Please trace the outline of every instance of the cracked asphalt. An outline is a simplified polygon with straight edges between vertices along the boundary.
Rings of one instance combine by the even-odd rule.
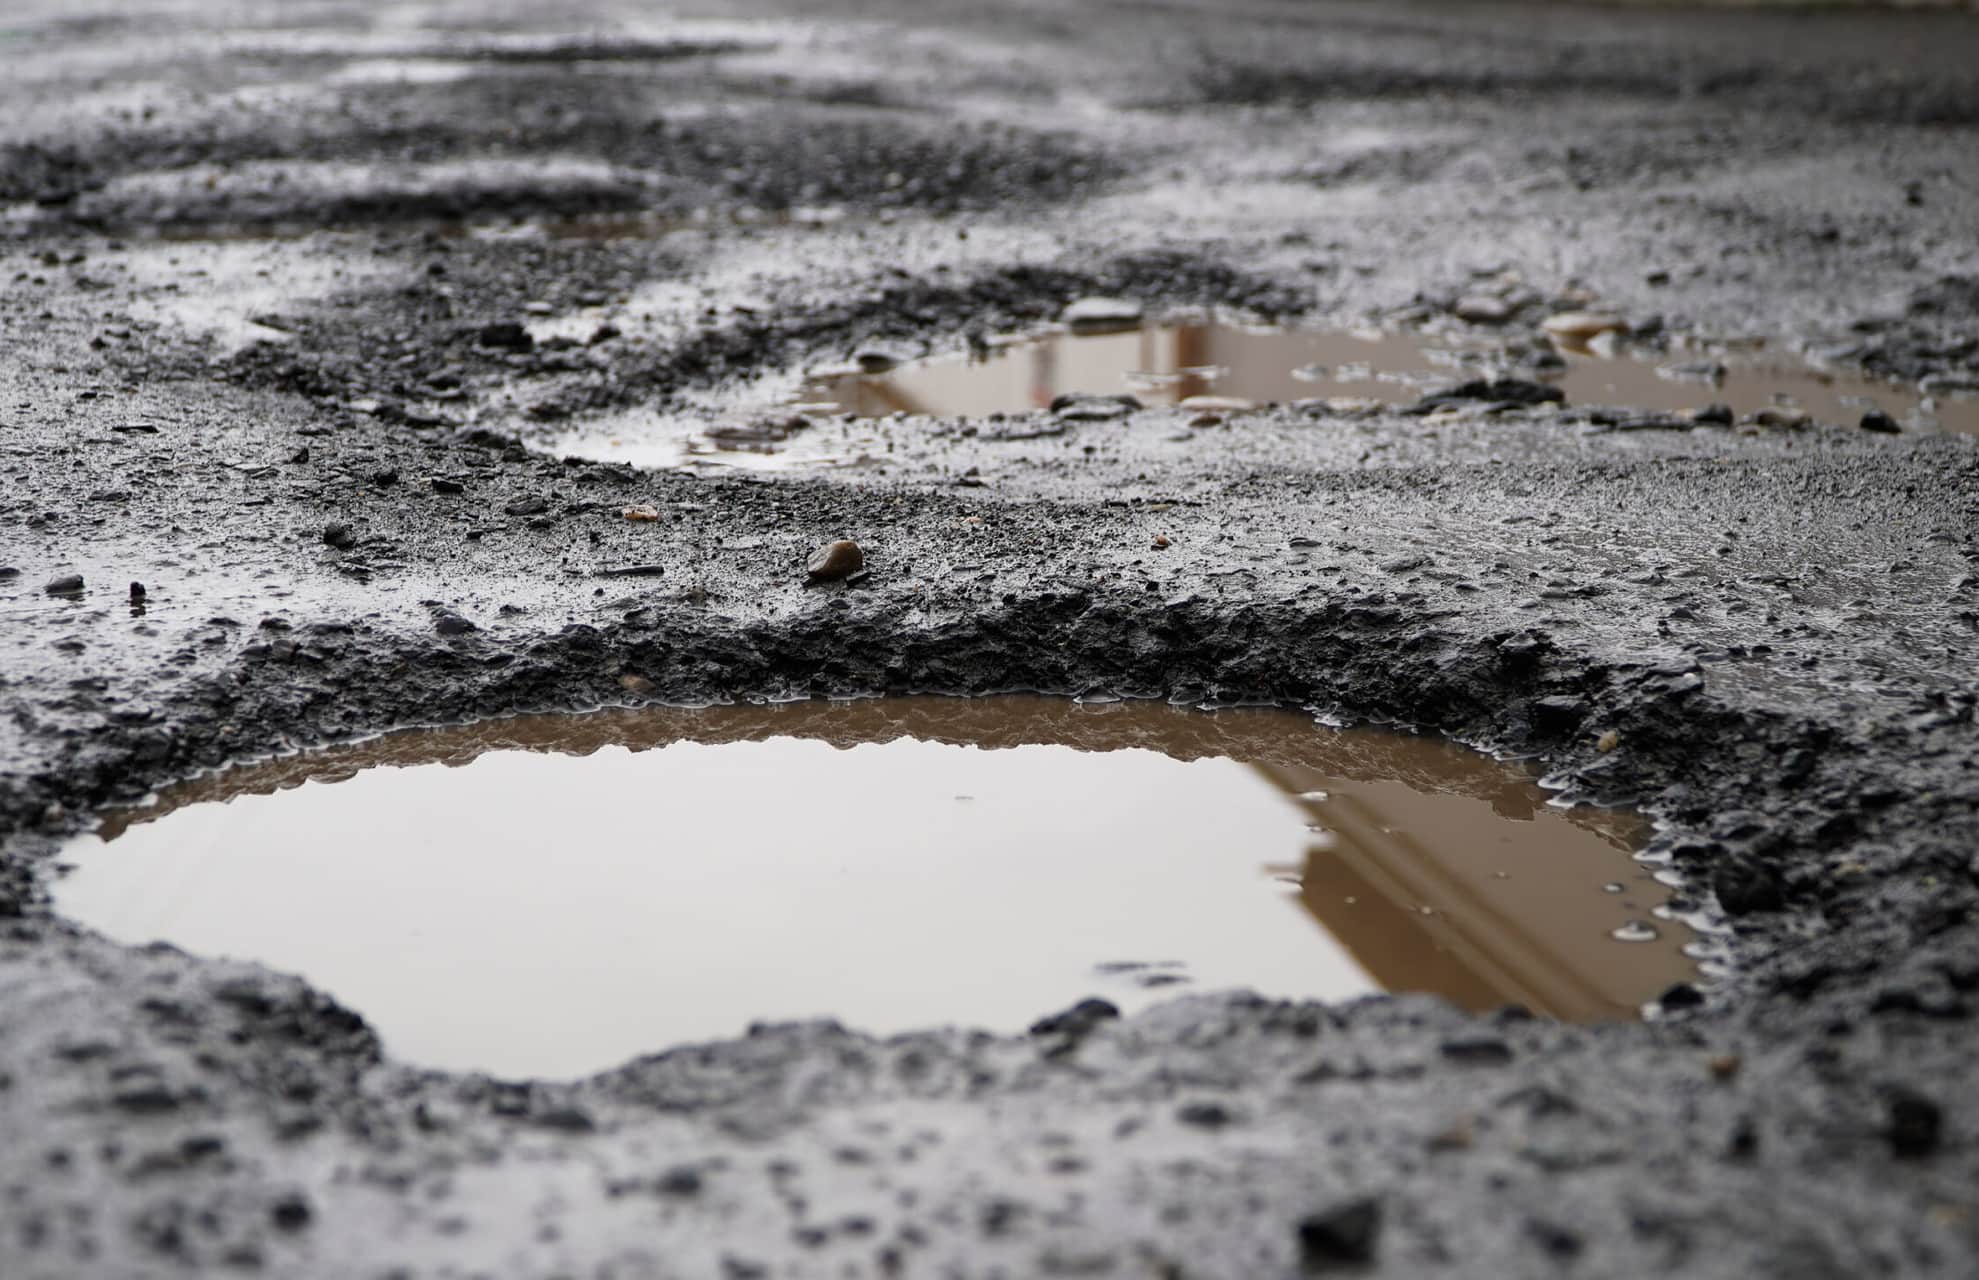
[[[764,389],[873,345],[941,355],[1103,293],[1243,320],[1465,335],[1521,377],[1545,362],[1541,317],[1591,307],[1625,318],[1637,354],[1764,352],[1946,398],[1979,385],[1979,16],[1963,11],[1625,9],[1505,4],[746,2],[663,13],[632,3],[128,4],[100,11],[26,0],[0,19],[0,1268],[8,1278],[263,1271],[283,1276],[1396,1275],[1971,1276],[1979,1260],[1979,1118],[1970,1084],[1979,965],[1979,448],[1970,434],[1825,422],[1705,426],[1610,406],[1457,402],[1429,415],[1284,404],[1193,428],[1184,412],[888,421],[869,465],[811,473],[657,472],[557,455],[573,424],[661,417],[748,420]],[[1569,799],[1641,806],[1687,902],[1723,923],[1728,971],[1696,1006],[1633,1025],[1567,1026],[1403,996],[1334,1007],[1195,995],[1124,1020],[1075,1008],[1014,1039],[950,1029],[881,1039],[829,1023],[760,1027],[733,1043],[669,1047],[584,1081],[526,1082],[421,1071],[387,1057],[363,1019],[288,975],[94,935],[49,908],[66,836],[188,774],[404,726],[626,703],[1009,690],[1295,705],[1347,721],[1398,724],[1538,761]],[[804,557],[841,535],[866,549],[867,578],[807,587]],[[1482,291],[1505,306],[1489,325],[1456,314]]]

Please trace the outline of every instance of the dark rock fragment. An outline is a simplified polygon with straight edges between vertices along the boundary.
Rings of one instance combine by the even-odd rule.
[[[1695,986],[1687,982],[1678,982],[1667,988],[1658,998],[1658,1002],[1664,1010],[1682,1010],[1700,1007],[1704,1002],[1704,996]]]
[[[1585,699],[1569,695],[1560,695],[1538,699],[1532,706],[1532,716],[1535,727],[1543,732],[1553,734],[1568,733],[1579,727],[1588,712],[1588,705]]]
[[[538,1127],[566,1133],[589,1133],[595,1131],[596,1123],[586,1111],[573,1106],[562,1106],[549,1108],[535,1113],[531,1118],[531,1122]]]
[[[176,1110],[180,1105],[180,1099],[173,1091],[161,1084],[153,1083],[140,1083],[120,1090],[112,1096],[111,1103],[121,1110],[135,1114],[159,1114]]]
[[[1940,1147],[1943,1125],[1942,1110],[1936,1102],[1914,1090],[1901,1085],[1888,1088],[1885,1095],[1889,1121],[1884,1132],[1894,1154],[1902,1159],[1920,1159],[1933,1155]]]
[[[1722,908],[1731,916],[1779,910],[1785,905],[1785,886],[1777,872],[1768,867],[1745,858],[1729,858],[1719,863],[1711,872],[1710,885]]]
[[[1221,1128],[1233,1122],[1236,1117],[1230,1109],[1217,1102],[1196,1102],[1183,1105],[1176,1113],[1177,1120],[1185,1125],[1212,1130]]]
[[[320,539],[326,544],[336,549],[348,549],[356,544],[357,537],[348,524],[338,522],[334,522],[325,526]]]
[[[1110,1002],[1096,998],[1086,998],[1068,1009],[1038,1020],[1028,1029],[1031,1035],[1046,1035],[1061,1034],[1075,1037],[1083,1037],[1104,1021],[1119,1019],[1120,1010]]]
[[[703,1178],[699,1171],[690,1166],[680,1166],[663,1172],[654,1184],[655,1191],[664,1196],[687,1197],[696,1195],[703,1189]]]
[[[1382,1223],[1382,1209],[1379,1200],[1365,1196],[1338,1204],[1301,1219],[1297,1227],[1301,1264],[1308,1275],[1366,1266],[1375,1259]]]
[[[478,347],[526,354],[534,349],[535,342],[532,336],[522,324],[515,322],[497,322],[485,325],[475,332],[475,342]]]
[[[1494,1066],[1507,1064],[1513,1059],[1513,1051],[1504,1041],[1493,1037],[1469,1037],[1449,1040],[1442,1043],[1440,1050],[1443,1056],[1450,1061],[1467,1065]]]
[[[1901,432],[1901,427],[1890,415],[1879,410],[1871,410],[1863,414],[1859,422],[1860,429],[1869,432],[1887,434],[1897,434]]]
[[[315,1214],[307,1199],[299,1193],[288,1193],[277,1199],[270,1207],[270,1219],[278,1229],[288,1232],[298,1231],[309,1225]]]
[[[518,517],[538,516],[548,512],[550,504],[547,499],[540,496],[531,495],[515,499],[505,505],[504,510],[507,515]]]
[[[463,616],[452,612],[442,612],[435,616],[434,629],[441,636],[457,636],[472,633],[479,629],[475,623]]]
[[[79,596],[84,593],[85,583],[81,575],[71,574],[54,578],[45,584],[44,591],[51,596]]]
[[[1584,1241],[1579,1234],[1567,1228],[1540,1218],[1528,1219],[1525,1227],[1527,1235],[1546,1253],[1553,1258],[1564,1261],[1578,1256],[1584,1250]]]
[[[1525,379],[1504,378],[1500,379],[1476,379],[1428,396],[1402,411],[1410,415],[1419,416],[1470,402],[1484,402],[1523,406],[1545,403],[1565,403],[1564,391],[1555,386]]]
[[[1737,419],[1733,410],[1729,405],[1721,403],[1713,403],[1691,414],[1693,424],[1724,427],[1731,427]]]

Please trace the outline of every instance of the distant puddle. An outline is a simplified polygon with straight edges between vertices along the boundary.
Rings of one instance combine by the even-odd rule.
[[[533,717],[414,732],[237,769],[171,788],[146,807],[118,810],[66,851],[75,868],[55,886],[61,911],[128,943],[162,940],[300,973],[371,1019],[394,1054],[423,1065],[522,1076],[576,1076],[685,1040],[736,1035],[754,1020],[831,1016],[880,1033],[952,1023],[1019,1031],[1039,1016],[1095,994],[1130,1009],[1176,991],[1247,987],[1275,996],[1344,999],[1379,990],[1436,992],[1471,1010],[1512,1003],[1575,1021],[1628,1018],[1672,983],[1696,978],[1695,934],[1668,916],[1668,891],[1628,854],[1641,822],[1614,811],[1549,809],[1528,772],[1437,740],[1319,727],[1298,714],[1009,697],[981,701],[925,698]]]
[[[1257,404],[1321,397],[1366,398],[1386,404],[1411,404],[1430,391],[1491,370],[1493,354],[1396,335],[1321,333],[1218,325],[1150,326],[1124,333],[1090,336],[1055,334],[1014,344],[975,362],[958,358],[904,366],[882,375],[847,373],[807,383],[803,399],[866,417],[898,412],[972,416],[1044,408],[1065,392],[1130,393],[1147,405],[1179,405],[1197,396],[1232,397]],[[1783,368],[1680,354],[1652,363],[1626,354],[1606,357],[1583,352],[1566,354],[1566,366],[1553,381],[1573,404],[1615,405],[1670,413],[1698,409],[1716,400],[1742,414],[1785,405],[1802,408],[1819,421],[1853,424],[1866,408],[1880,408],[1901,420],[1919,413],[1920,396],[1890,384],[1831,376],[1808,368]],[[1938,403],[1940,424],[1979,432],[1979,399]]]
[[[1065,393],[1131,394],[1146,406],[1186,406],[1200,398],[1258,404],[1320,398],[1403,406],[1458,382],[1503,371],[1498,353],[1408,336],[1251,328],[1226,324],[1145,326],[1122,333],[1083,335],[1059,332],[1008,340],[984,354],[908,361],[882,373],[863,373],[851,368],[815,371],[785,403],[709,430],[704,420],[631,415],[580,429],[556,442],[560,452],[645,465],[722,465],[771,469],[855,464],[863,459],[857,430],[824,432],[787,426],[792,413],[876,419],[895,414],[976,417],[1044,409]],[[1741,417],[1768,409],[1802,409],[1817,422],[1853,426],[1867,409],[1880,409],[1909,429],[1979,433],[1979,396],[1924,397],[1901,385],[1833,375],[1804,365],[1762,361],[1759,357],[1677,353],[1650,359],[1622,351],[1612,356],[1570,351],[1553,381],[1572,404],[1624,407],[1652,413],[1687,413],[1721,402]],[[868,456],[884,454],[884,443],[874,435]]]

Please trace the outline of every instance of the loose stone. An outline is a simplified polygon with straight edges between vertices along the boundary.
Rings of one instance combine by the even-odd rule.
[[[47,594],[55,596],[77,596],[83,593],[85,584],[82,575],[70,574],[55,578],[46,583],[44,589]]]
[[[485,348],[520,353],[532,351],[535,346],[534,338],[521,324],[514,322],[498,322],[482,326],[476,333],[476,345]]]
[[[1487,296],[1474,296],[1461,299],[1454,308],[1454,315],[1470,324],[1497,325],[1505,323],[1512,314],[1510,306],[1502,300]]]
[[[1860,429],[1875,433],[1896,434],[1901,432],[1901,426],[1889,415],[1879,410],[1870,410],[1862,415],[1859,424]]]
[[[1905,1086],[1896,1086],[1889,1091],[1887,1103],[1889,1120],[1886,1136],[1895,1155],[1907,1159],[1920,1159],[1934,1154],[1940,1145],[1942,1129],[1942,1109],[1933,1100]]]
[[[357,540],[356,536],[348,524],[336,521],[325,526],[320,538],[324,543],[336,549],[347,549],[355,545]]]
[[[549,504],[547,500],[539,496],[528,496],[513,500],[504,507],[505,514],[518,517],[542,515],[549,510]]]
[[[863,551],[856,542],[842,538],[818,548],[808,559],[806,569],[808,579],[813,582],[841,581],[864,567]]]
[[[1542,323],[1542,327],[1548,334],[1571,343],[1586,343],[1603,333],[1626,332],[1627,323],[1617,316],[1587,311],[1567,311],[1552,315]]]
[[[1067,393],[1054,398],[1049,409],[1057,417],[1066,421],[1105,421],[1119,418],[1143,407],[1138,399],[1130,395],[1101,395],[1082,393]]]
[[[1238,397],[1202,395],[1186,397],[1179,404],[1179,408],[1200,413],[1211,413],[1224,414],[1245,412],[1255,408],[1254,402]]]
[[[1663,1009],[1673,1011],[1700,1007],[1704,1002],[1704,995],[1693,985],[1686,982],[1678,982],[1668,987],[1657,1000]]]
[[[1960,373],[1939,373],[1926,376],[1920,381],[1919,388],[1925,395],[1932,396],[1951,394],[1968,394],[1979,393],[1979,376]]]
[[[1143,309],[1140,303],[1131,299],[1101,296],[1089,296],[1075,301],[1064,310],[1060,318],[1074,333],[1087,334],[1125,331],[1139,327],[1143,318]]]
[[[863,349],[854,354],[853,360],[860,372],[871,375],[883,374],[891,371],[904,362],[905,357],[900,353],[891,349],[875,347]]]
[[[1298,1227],[1301,1261],[1307,1273],[1362,1267],[1374,1260],[1382,1224],[1382,1212],[1380,1202],[1372,1198],[1360,1198],[1330,1207],[1303,1219]]]

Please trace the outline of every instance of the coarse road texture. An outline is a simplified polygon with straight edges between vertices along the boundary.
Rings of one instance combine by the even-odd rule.
[[[0,1203],[0,1273],[11,1279],[264,1271],[277,1276],[1780,1276],[1972,1275],[1979,1270],[1979,914],[1979,537],[1974,439],[1843,423],[1686,430],[1612,406],[1486,405],[1423,416],[1286,406],[1195,428],[1170,409],[1109,421],[895,422],[871,463],[818,476],[652,473],[555,457],[555,433],[602,414],[720,416],[740,388],[873,345],[943,353],[1097,293],[1324,325],[1457,330],[1532,364],[1537,321],[1557,307],[1613,309],[1648,353],[1749,345],[1949,393],[1979,375],[1979,19],[1968,13],[1749,12],[1249,1],[1063,5],[1010,0],[626,3],[15,3],[0,14]],[[1691,900],[1730,928],[1728,977],[1655,1022],[1592,1028],[1462,1014],[1419,996],[1332,1008],[1203,995],[1123,1021],[1074,1015],[1016,1039],[941,1030],[883,1040],[830,1024],[764,1027],[737,1042],[671,1049],[582,1081],[534,1084],[423,1072],[386,1058],[362,1019],[289,976],[92,935],[48,908],[60,843],[98,809],[206,767],[404,725],[628,700],[1010,689],[1281,701],[1538,756],[1574,796],[1646,806]],[[841,535],[866,548],[867,579],[807,588],[805,555]]]

